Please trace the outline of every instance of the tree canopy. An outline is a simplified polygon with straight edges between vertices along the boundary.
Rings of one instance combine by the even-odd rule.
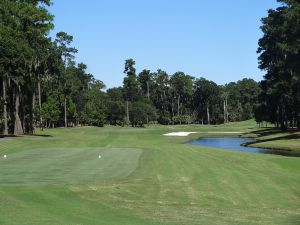
[[[300,56],[300,2],[295,0],[279,0],[283,4],[276,9],[270,9],[267,17],[263,18],[261,29],[264,33],[263,37],[259,40],[259,46],[258,51],[259,55],[259,67],[266,72],[264,79],[260,84],[262,91],[259,97],[260,103],[257,107],[255,113],[256,120],[260,122],[264,120],[275,124],[283,130],[289,127],[298,127],[300,130],[300,68],[299,64]]]

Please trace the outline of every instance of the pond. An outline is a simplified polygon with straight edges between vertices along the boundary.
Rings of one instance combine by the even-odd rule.
[[[285,156],[296,157],[300,157],[300,153],[296,152],[287,151],[273,150],[264,149],[252,147],[246,147],[241,145],[248,142],[253,142],[253,139],[245,138],[236,138],[226,137],[223,137],[219,138],[203,138],[196,140],[191,141],[186,144],[209,147],[218,148],[225,150],[230,150],[246,152],[250,153],[269,154],[281,155]]]

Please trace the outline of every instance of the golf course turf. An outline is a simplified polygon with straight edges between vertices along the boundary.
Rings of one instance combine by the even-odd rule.
[[[267,225],[300,225],[300,158],[261,154],[255,154],[233,151],[226,151],[184,144],[190,140],[210,136],[223,136],[219,134],[209,134],[204,132],[243,132],[252,134],[257,131],[253,121],[218,126],[185,125],[179,126],[152,126],[145,128],[107,127],[101,128],[91,127],[50,129],[43,132],[39,132],[40,136],[28,136],[4,139],[0,141],[0,224],[18,224],[27,225],[31,224],[90,225],[98,224],[109,225],[162,225],[231,224],[252,225],[256,224]],[[162,134],[181,131],[202,132],[183,137],[167,137]],[[300,141],[297,135],[290,141],[300,147]],[[273,139],[286,146],[289,139],[283,140]],[[6,154],[7,158],[2,157]]]

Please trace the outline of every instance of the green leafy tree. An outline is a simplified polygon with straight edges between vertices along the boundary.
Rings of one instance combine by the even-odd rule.
[[[149,101],[150,99],[150,90],[152,89],[153,83],[153,75],[150,70],[144,70],[138,75],[137,79],[140,85],[141,89],[143,93],[147,98]]]
[[[148,113],[149,108],[147,108],[148,105],[143,104],[145,103],[139,102],[134,102],[130,108],[130,112],[131,118],[130,122],[133,128],[134,127],[143,127],[148,121]]]
[[[124,125],[125,119],[124,121],[125,115],[125,109],[124,111],[125,106],[124,101],[120,101],[119,100],[115,101],[109,101],[107,102],[106,115],[106,119],[109,124],[114,125]]]
[[[208,123],[206,124],[214,123],[218,123],[223,122],[222,110],[222,106],[221,87],[220,87],[215,83],[211,81],[209,81],[204,78],[200,78],[195,81],[194,88],[194,100],[193,98],[194,105],[197,110],[198,118],[201,122],[202,123]]]
[[[67,33],[64,32],[60,32],[56,34],[56,38],[55,40],[57,44],[62,58],[64,63],[64,70],[62,73],[61,81],[62,85],[64,101],[64,123],[66,128],[68,126],[67,115],[67,98],[70,93],[70,87],[68,84],[68,78],[71,78],[68,75],[67,71],[68,65],[72,64],[71,60],[74,59],[74,54],[77,53],[77,49],[73,47],[70,47],[70,43],[71,44],[73,40],[73,36],[67,34]]]
[[[42,109],[42,113],[47,124],[52,125],[53,129],[54,128],[59,120],[60,116],[60,108],[58,103],[57,102],[56,98],[52,96],[49,96],[46,102],[43,103]]]
[[[181,118],[185,109],[190,101],[193,93],[193,80],[194,78],[188,75],[186,75],[182,72],[176,72],[175,74],[171,76],[170,81],[170,85],[172,93],[174,99],[176,99],[177,109],[176,111],[177,117]],[[172,106],[173,116],[175,116],[174,111],[174,105],[173,108]],[[183,120],[179,119],[179,123],[183,122],[181,121]]]
[[[281,0],[282,6],[277,8],[276,10],[270,9],[268,13],[268,16],[262,19],[263,26],[261,26],[264,35],[259,41],[258,53],[260,54],[259,59],[259,67],[267,72],[264,77],[264,81],[261,86],[263,90],[261,94],[261,107],[266,106],[269,110],[258,110],[261,111],[269,111],[267,120],[268,120],[276,124],[282,128],[280,129],[287,129],[287,127],[296,125],[300,130],[300,109],[299,105],[300,87],[299,89],[300,73],[299,63],[300,55],[300,48],[299,46],[300,38],[299,34],[300,30],[300,25],[298,21],[300,20],[300,5],[299,1],[293,0]]]
[[[119,88],[112,88],[107,90],[106,95],[106,106],[107,104],[106,113],[106,119],[109,124],[114,125],[124,125],[125,121],[126,113],[125,109],[126,107],[124,103],[123,95],[123,91],[122,87],[117,87]]]
[[[153,88],[152,101],[157,109],[159,113],[158,117],[158,121],[163,124],[167,124],[171,123],[171,114],[169,109],[172,105],[169,100],[172,99],[169,84],[169,76],[165,71],[158,69],[156,73],[153,74]]]
[[[126,77],[124,78],[123,85],[124,97],[126,101],[126,123],[128,124],[130,123],[129,110],[129,102],[132,103],[139,100],[140,98],[140,92],[139,85],[137,79],[135,65],[135,61],[132,59],[128,59],[125,61],[125,65],[124,74],[126,74]]]

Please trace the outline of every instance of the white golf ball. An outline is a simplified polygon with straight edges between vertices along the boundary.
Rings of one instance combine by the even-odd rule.
[[[2,157],[6,158],[8,156],[5,155]]]
[[[100,160],[101,156],[100,154],[98,158],[99,158]]]

